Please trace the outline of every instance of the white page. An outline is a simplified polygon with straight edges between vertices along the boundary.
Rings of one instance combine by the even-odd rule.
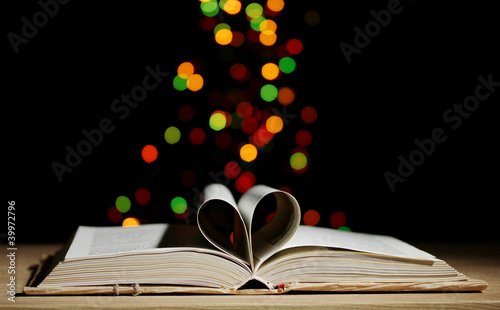
[[[280,250],[290,248],[305,246],[314,246],[343,249],[390,256],[395,257],[410,258],[431,261],[437,260],[433,255],[418,249],[394,237],[353,232],[343,231],[331,228],[326,228],[302,225],[300,225],[295,234]],[[260,258],[260,264],[257,265],[257,269],[267,258],[280,251],[276,251]]]
[[[178,224],[147,224],[134,227],[123,227],[119,226],[105,227],[98,227],[80,226],[77,231],[69,249],[65,257],[66,259],[87,257],[95,255],[109,255],[127,252],[149,250],[163,248],[208,249],[212,251],[215,249],[203,236],[197,227],[192,225]]]
[[[338,248],[391,256],[429,260],[435,260],[434,256],[411,245],[400,240],[390,236],[367,234],[363,233],[343,231],[335,229],[300,225],[296,233],[282,249],[301,246],[316,246]]]
[[[168,224],[151,224],[125,228],[120,226],[112,227],[96,227],[80,226],[77,231],[73,241],[66,255],[66,258],[84,257],[94,255],[119,253],[124,252],[150,249],[158,247],[168,227]]]
[[[283,191],[275,189],[265,185],[255,185],[242,195],[238,203],[238,207],[246,226],[248,230],[248,235],[252,257],[251,266],[254,270],[254,266],[260,264],[260,257],[267,257],[271,254],[279,250],[293,235],[300,222],[300,208],[298,203],[293,196]],[[265,197],[270,195],[274,195],[276,212],[272,220],[257,231],[252,231],[252,222],[255,211]]]

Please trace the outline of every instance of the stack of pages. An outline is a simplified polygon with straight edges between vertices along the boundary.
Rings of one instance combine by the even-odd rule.
[[[219,184],[211,184],[204,189],[204,201],[198,210],[197,225],[149,224],[136,227],[94,227],[80,226],[64,248],[41,265],[29,285],[25,289],[25,293],[33,295],[62,294],[105,294],[191,293],[234,294],[275,294],[294,290],[319,291],[478,291],[487,288],[485,281],[469,279],[443,261],[429,254],[393,237],[343,231],[333,229],[300,225],[300,208],[294,197],[287,193],[262,185],[254,186],[236,202],[227,188]],[[273,217],[267,222],[258,216],[274,211]]]

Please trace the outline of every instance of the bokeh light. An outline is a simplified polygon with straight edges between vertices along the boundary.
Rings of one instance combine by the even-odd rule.
[[[279,66],[273,63],[266,63],[263,67],[262,65],[261,73],[264,78],[268,80],[275,80],[279,75],[280,71]]]
[[[182,78],[181,76],[177,75],[176,75],[173,80],[173,85],[174,89],[179,90],[177,91],[182,91],[187,89],[187,78]]]
[[[277,98],[279,103],[285,106],[286,106],[292,103],[295,99],[295,91],[290,87],[283,87],[279,89],[278,96]]]
[[[318,211],[314,210],[309,210],[305,212],[303,216],[303,220],[305,225],[314,226],[318,224],[320,220],[320,215]]]
[[[177,72],[178,76],[182,78],[183,79],[187,79],[192,75],[194,74],[194,69],[195,71],[194,65],[190,62],[182,62],[178,67]]]
[[[315,108],[311,106],[306,106],[308,107],[303,108],[301,112],[301,118],[305,123],[310,124],[316,121],[318,116],[317,112]]]
[[[234,179],[238,177],[239,176],[241,172],[241,168],[239,164],[235,161],[230,161],[225,165],[224,170],[225,175],[230,179]]]
[[[133,217],[129,217],[125,219],[124,219],[122,223],[122,226],[125,227],[131,227],[140,226],[140,222],[137,218]]]
[[[279,67],[282,72],[287,74],[291,73],[295,70],[296,66],[296,62],[290,57],[284,57],[279,60]]]
[[[155,161],[158,157],[158,151],[155,146],[151,145],[146,145],[142,150],[141,155],[143,160],[147,163],[151,163]]]
[[[266,122],[266,127],[268,131],[274,134],[278,133],[279,132],[283,129],[284,124],[282,119],[278,116],[274,115],[274,116],[269,117]]]
[[[307,157],[304,153],[300,152],[295,152],[290,158],[290,165],[293,169],[298,170],[302,170],[302,169],[306,168],[308,162]]]
[[[236,180],[235,185],[236,190],[241,193],[245,193],[247,191],[253,186],[255,185],[256,179],[253,173],[252,173],[248,171],[242,173],[238,179]]]
[[[311,26],[315,26],[319,24],[321,20],[320,14],[317,12],[313,10],[309,11],[304,14],[304,19],[306,23],[307,24]]]
[[[204,84],[204,82],[203,77],[199,74],[192,74],[187,80],[187,88],[192,91],[195,92],[201,90]]]
[[[275,135],[268,130],[267,131],[266,124],[262,124],[256,132],[252,135],[253,143],[260,147],[261,147],[267,144],[273,137]]]
[[[246,144],[242,146],[240,150],[240,156],[242,160],[246,162],[250,162],[256,159],[258,153],[257,149],[254,145],[250,144]]]
[[[171,208],[175,214],[181,214],[185,212],[187,208],[187,204],[186,200],[182,197],[176,197],[171,200]]]
[[[334,212],[330,218],[330,222],[331,226],[335,228],[339,228],[345,225],[346,223],[346,217],[344,213],[340,212]]]
[[[266,4],[269,9],[274,12],[278,12],[282,11],[285,5],[285,4],[283,0],[268,0]]]
[[[308,146],[312,141],[312,135],[309,130],[303,129],[298,132],[297,133],[295,137],[296,143],[301,146]]]
[[[230,45],[234,47],[238,47],[243,45],[245,40],[245,36],[242,32],[238,31],[233,31],[232,34],[232,40],[230,43]]]
[[[219,6],[217,2],[217,0],[210,0],[208,1],[203,1],[200,3],[200,7],[202,11],[202,13],[206,16],[212,17],[218,14],[219,10]]]
[[[233,38],[232,30],[223,28],[218,31],[217,32],[215,35],[215,41],[220,45],[226,45],[230,44]]]
[[[123,213],[120,211],[114,206],[113,206],[108,209],[108,218],[111,222],[116,223],[122,222],[121,221],[123,217]]]
[[[203,31],[212,31],[216,25],[218,21],[216,18],[212,17],[204,16],[206,17],[201,18],[199,24],[199,28]]]
[[[199,145],[203,143],[205,139],[206,136],[204,131],[200,128],[193,128],[190,133],[189,136],[190,142],[195,145]]]
[[[246,8],[245,10],[246,14],[249,18],[255,18],[261,16],[263,13],[263,8],[260,4],[256,3],[250,3]]]
[[[135,198],[138,204],[139,203],[141,205],[145,205],[149,203],[151,199],[151,196],[150,191],[144,188],[140,188],[136,191],[135,196]]]
[[[252,115],[253,111],[252,105],[248,102],[244,101],[240,103],[239,103],[236,109],[236,112],[239,117],[243,119],[250,117]]]
[[[173,126],[170,126],[165,130],[164,137],[167,143],[172,144],[178,143],[181,137],[181,133],[180,131],[177,127]]]
[[[126,196],[118,196],[115,201],[115,205],[118,210],[122,213],[125,213],[129,211],[131,207],[131,203],[130,199]]]
[[[263,23],[266,19],[262,16],[257,16],[259,17],[252,18],[250,22],[250,26],[253,30],[257,31],[261,31],[261,23]]]
[[[275,44],[277,40],[277,36],[275,32],[270,30],[265,30],[261,32],[259,36],[259,40],[263,45],[267,46],[271,46]]]
[[[227,13],[231,15],[234,15],[239,13],[241,9],[241,2],[237,0],[221,0],[219,4],[219,7],[225,11]]]
[[[278,90],[275,85],[269,84],[265,84],[267,85],[262,86],[260,93],[262,99],[268,102],[270,102],[274,100],[278,97]]]
[[[241,82],[246,82],[248,79],[245,77],[249,76],[249,71],[247,67],[243,64],[239,63],[235,63],[230,67],[229,72],[231,77]]]
[[[294,54],[295,55],[301,53],[303,49],[303,44],[300,40],[296,39],[292,39],[288,41],[286,45],[287,50],[290,54]]]
[[[244,119],[241,126],[241,129],[244,133],[249,134],[253,134],[258,128],[258,122],[255,118],[251,117],[248,117]]]
[[[178,180],[185,191],[205,184],[208,164],[220,172],[216,176],[227,180],[229,189],[244,193],[256,183],[255,177],[266,165],[262,165],[270,154],[281,157],[276,161],[287,175],[292,173],[293,183],[298,180],[311,164],[309,155],[306,149],[312,142],[312,126],[306,126],[317,121],[318,114],[315,108],[307,105],[295,87],[302,73],[297,66],[304,50],[303,31],[291,31],[280,24],[291,15],[280,15],[285,8],[285,0],[252,1],[246,2],[239,0],[199,0],[202,14],[197,25],[212,45],[201,51],[205,59],[212,55],[206,68],[213,71],[207,76],[201,72],[202,62],[195,58],[181,60],[173,77],[173,88],[178,91],[190,90],[199,94],[186,94],[193,97],[178,100],[177,120],[163,133],[167,144],[188,148],[174,151],[171,146],[163,146],[169,150],[161,159],[167,159],[173,153],[181,154],[196,151],[203,158],[173,172],[172,180]],[[132,207],[129,199],[129,206],[118,204],[108,209],[108,219],[115,224],[139,225],[138,217],[148,223],[150,219],[145,213],[154,211],[154,216],[169,216],[182,220],[192,215],[184,198],[164,195],[154,195],[157,200],[151,203],[151,193],[148,189],[136,187],[133,217],[124,215]],[[158,159],[158,149],[151,144],[142,149],[142,159],[149,164]],[[316,225],[319,221],[319,212],[310,209],[303,218],[306,225]],[[310,11],[303,15],[306,24],[311,26],[319,24],[320,18],[316,11]],[[339,229],[348,229],[342,219],[337,211],[330,218],[330,223]],[[173,212],[164,213],[159,210],[170,203]],[[287,118],[282,115],[298,114],[300,110],[300,118]],[[206,100],[202,100],[206,86],[212,87],[206,93]],[[270,221],[274,213],[269,213],[265,221]],[[283,106],[292,105],[288,114]],[[179,143],[182,137],[191,143]],[[221,89],[212,89],[217,83]],[[286,135],[282,132],[286,123]],[[294,149],[288,154],[287,147]],[[288,128],[289,120],[294,123]],[[262,161],[255,160],[262,155]]]
[[[258,31],[262,31],[260,32],[267,30],[274,32],[278,31],[277,30],[277,26],[276,22],[270,19],[264,19],[264,20],[260,22]]]
[[[216,131],[219,131],[225,128],[227,123],[226,114],[222,111],[218,110],[213,113],[212,114],[209,120],[209,124],[210,128]]]

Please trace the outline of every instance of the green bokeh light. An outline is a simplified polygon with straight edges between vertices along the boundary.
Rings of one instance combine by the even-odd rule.
[[[246,15],[252,18],[255,18],[262,15],[263,13],[263,8],[260,4],[256,3],[251,3],[245,8]]]
[[[184,213],[187,209],[187,203],[185,199],[181,197],[176,197],[172,199],[171,204],[172,211],[178,214],[180,214]]]
[[[306,167],[307,165],[307,156],[300,152],[297,152],[292,155],[290,159],[290,164],[292,168],[296,170],[300,170]]]
[[[210,128],[216,131],[219,131],[225,128],[226,124],[226,117],[223,113],[219,112],[215,112],[217,113],[212,114],[209,120],[209,124]]]
[[[219,6],[216,0],[212,0],[208,2],[202,2],[200,5],[202,12],[205,16],[212,17],[218,14],[219,10]]]
[[[296,62],[290,57],[283,57],[283,58],[279,60],[279,65],[280,69],[283,73],[288,74],[294,71],[296,67]]]
[[[129,211],[131,207],[131,202],[129,198],[125,196],[120,196],[116,198],[115,204],[116,208],[122,213],[125,213]]]
[[[171,144],[175,144],[176,143],[180,140],[181,134],[180,130],[176,127],[174,126],[168,127],[164,134],[165,139],[167,143]]]
[[[270,102],[276,99],[278,95],[278,90],[274,85],[270,84],[267,84],[262,87],[260,92],[261,96],[262,99],[268,102]]]
[[[182,78],[178,75],[176,75],[173,80],[173,85],[174,89],[179,90],[177,91],[182,91],[186,89],[187,89],[187,79],[184,79]]]

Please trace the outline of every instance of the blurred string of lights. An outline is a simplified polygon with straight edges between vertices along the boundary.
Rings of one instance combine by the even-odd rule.
[[[227,76],[239,86],[224,91],[208,89],[207,102],[213,109],[204,126],[194,127],[184,133],[175,125],[168,126],[164,133],[165,142],[170,145],[175,145],[182,139],[188,138],[192,145],[201,145],[207,142],[208,132],[212,130],[215,134],[214,144],[217,148],[230,154],[229,160],[224,156],[215,156],[226,160],[222,163],[224,175],[233,183],[229,184],[239,193],[244,193],[257,182],[253,169],[258,158],[264,153],[272,151],[275,137],[281,133],[285,126],[285,120],[276,112],[278,107],[286,107],[290,105],[300,105],[296,100],[296,90],[291,86],[286,84],[285,76],[292,75],[296,70],[299,57],[305,47],[299,38],[282,38],[279,34],[278,17],[285,8],[285,2],[281,0],[268,0],[263,4],[255,2],[244,5],[238,0],[199,0],[201,15],[198,26],[204,32],[213,34],[214,42],[219,48],[217,55],[218,60],[229,65]],[[133,205],[144,206],[150,203],[152,195],[148,189],[138,188],[132,200],[125,196],[116,197],[115,205],[108,209],[108,218],[111,222],[125,226],[134,226],[141,225],[139,219],[133,216],[127,216]],[[175,90],[181,92],[185,91],[198,92],[204,88],[205,81],[201,72],[202,62],[198,59],[191,59],[178,65],[172,85]],[[301,174],[307,171],[311,159],[306,148],[313,142],[313,135],[307,127],[296,132],[294,137],[296,144],[285,161],[291,171],[296,174]],[[170,199],[170,207],[176,219],[185,220],[191,212],[184,197],[177,196]],[[300,121],[307,126],[317,121],[318,115],[317,110],[311,105],[300,107]],[[261,59],[262,63],[256,69],[254,61],[247,63],[233,60],[240,49],[257,52],[255,59]],[[182,123],[191,123],[195,115],[195,108],[190,104],[183,104],[178,111],[178,118]],[[150,144],[144,146],[141,152],[142,160],[149,165],[158,159],[158,148]],[[195,187],[198,174],[195,168],[184,171],[179,178],[185,187]],[[330,225],[336,229],[347,230],[345,213],[335,211],[330,217]],[[303,224],[316,226],[320,220],[320,214],[316,209],[303,210]],[[320,15],[315,11],[309,11],[304,14],[304,22],[312,27],[320,23]],[[266,218],[267,223],[273,217],[274,212],[270,212]],[[279,189],[292,193],[287,186]],[[243,135],[245,139],[235,138],[239,135]]]

